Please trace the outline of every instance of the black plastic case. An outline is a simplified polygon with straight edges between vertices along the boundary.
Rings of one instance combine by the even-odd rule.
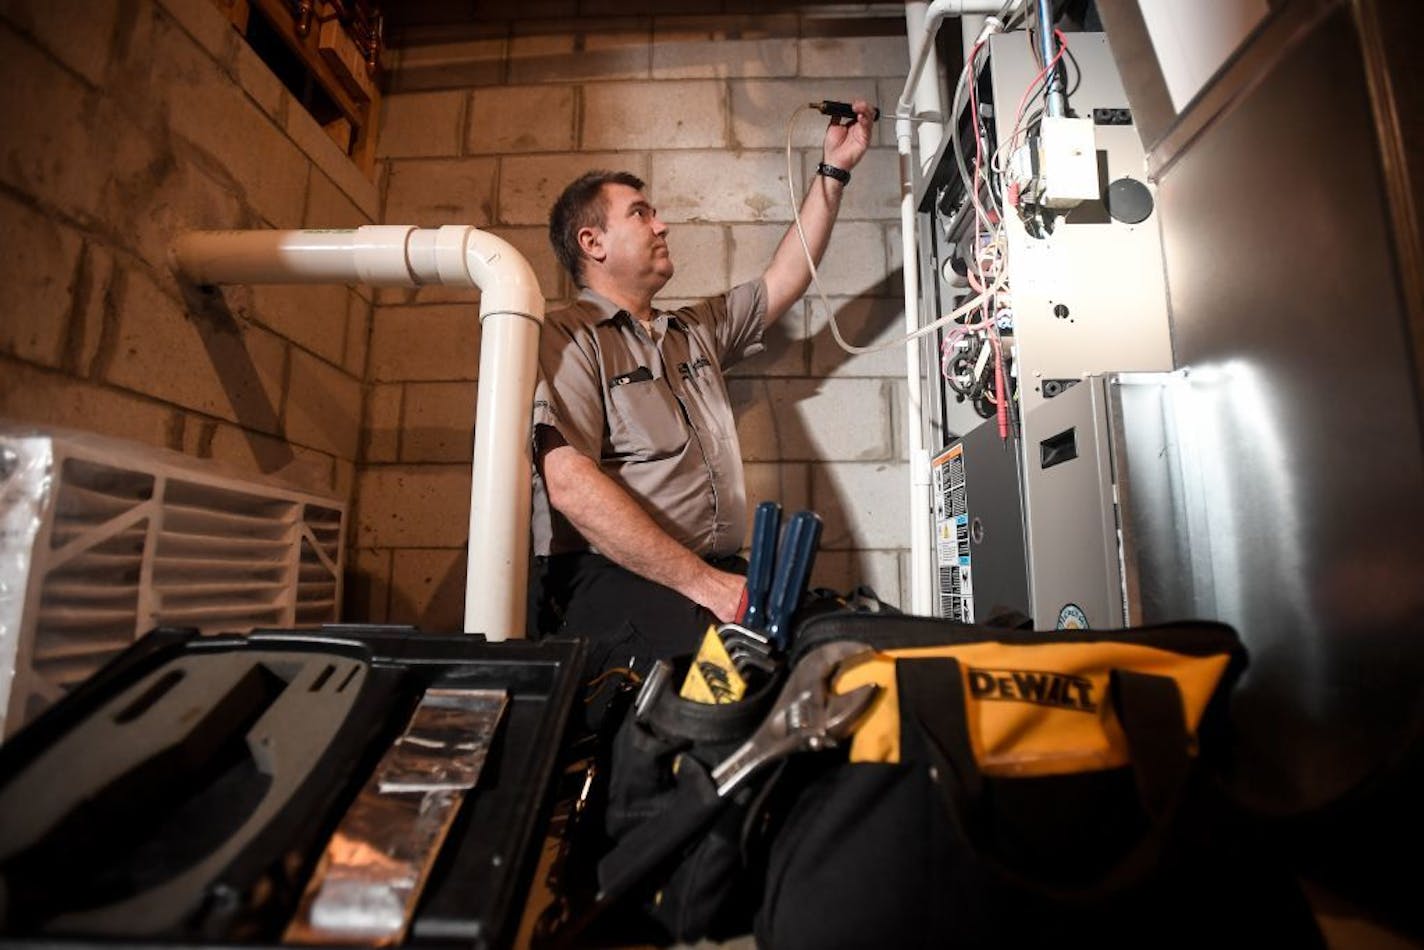
[[[476,635],[434,636],[407,627],[329,626],[318,631],[262,630],[243,636],[199,637],[193,630],[154,630],[0,747],[0,937],[7,943],[81,946],[164,943],[276,945],[332,832],[427,688],[434,686],[505,690],[509,699],[476,787],[467,794],[420,897],[405,945],[491,947],[511,943],[521,915],[547,817],[554,776],[582,662],[583,642],[569,639],[491,643]],[[136,897],[162,906],[152,926],[126,920],[113,931],[54,921],[79,919]],[[280,701],[282,714],[265,719],[273,744],[288,755],[267,755],[247,729]],[[181,879],[204,881],[195,900],[191,887],[182,902],[154,901],[151,895]],[[207,692],[193,687],[208,671],[239,670]],[[191,672],[182,691],[165,671],[180,667]],[[152,735],[167,727],[181,742]],[[144,716],[168,699],[162,715]],[[337,697],[346,682],[354,695]]]

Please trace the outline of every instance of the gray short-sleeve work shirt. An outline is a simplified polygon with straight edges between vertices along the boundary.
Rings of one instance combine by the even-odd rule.
[[[554,427],[568,444],[600,465],[600,469],[631,495],[669,535],[703,557],[733,555],[741,546],[747,512],[740,446],[722,372],[740,360],[761,351],[767,303],[765,285],[759,279],[682,309],[655,312],[651,334],[626,312],[587,288],[574,305],[547,315],[542,329],[533,424]],[[538,556],[588,550],[590,545],[548,502],[544,487],[536,474],[534,489],[533,546]]]

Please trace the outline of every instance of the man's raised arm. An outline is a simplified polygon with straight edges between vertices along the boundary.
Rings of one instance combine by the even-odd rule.
[[[778,318],[805,293],[812,277],[794,223],[781,241],[763,277],[767,290],[766,322],[770,323]],[[827,246],[839,209],[844,183],[828,175],[817,174],[813,178],[800,209],[801,222],[812,257],[818,265]],[[860,161],[869,147],[873,109],[865,100],[858,99],[852,104],[858,118],[852,123],[844,125],[834,118],[827,131],[823,148],[823,163],[847,174]]]

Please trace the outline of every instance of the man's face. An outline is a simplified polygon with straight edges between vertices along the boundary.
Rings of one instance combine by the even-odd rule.
[[[627,185],[610,183],[602,186],[607,209],[604,227],[595,235],[597,243],[594,254],[602,254],[603,268],[617,283],[660,290],[673,276],[674,266],[666,241],[667,225],[661,221],[643,193]]]

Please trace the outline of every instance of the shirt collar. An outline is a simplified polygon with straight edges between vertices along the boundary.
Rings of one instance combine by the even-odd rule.
[[[632,315],[590,288],[585,287],[580,290],[578,300],[594,307],[602,322],[614,322],[620,316],[632,323]],[[661,318],[666,317],[669,326],[685,331],[686,327],[678,317],[670,312],[661,310],[654,306],[653,310],[655,323]]]

